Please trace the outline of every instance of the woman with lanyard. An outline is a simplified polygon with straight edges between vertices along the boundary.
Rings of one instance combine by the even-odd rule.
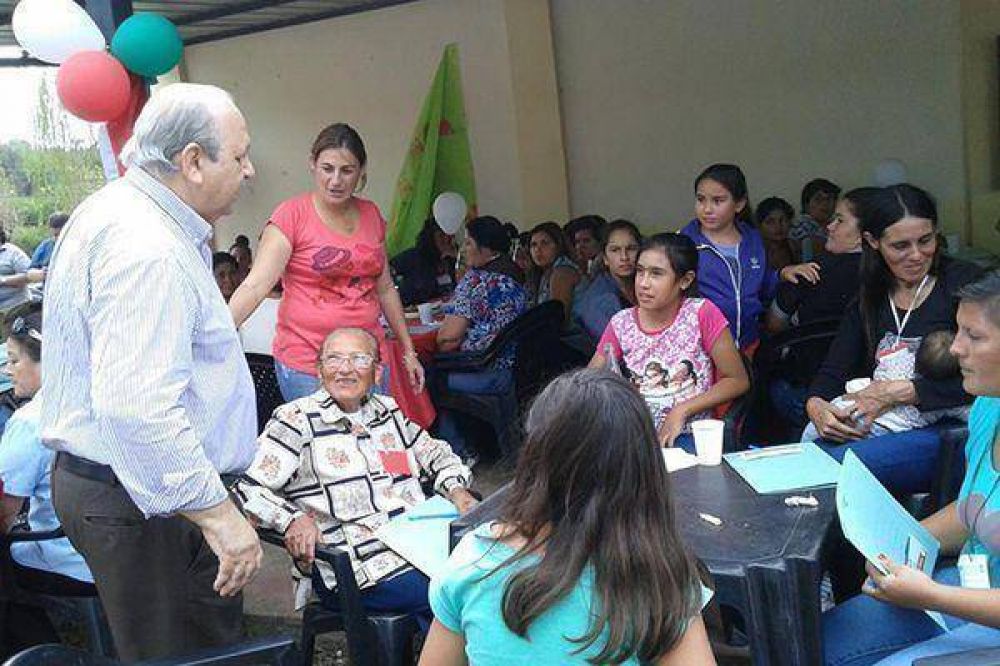
[[[863,248],[860,297],[848,306],[836,336],[808,392],[805,410],[811,423],[803,434],[803,441],[817,440],[838,461],[848,449],[853,450],[886,487],[897,493],[926,492],[930,487],[938,449],[938,429],[930,427],[872,437],[870,433],[873,421],[893,408],[911,404],[923,412],[963,406],[972,400],[962,389],[960,376],[948,381],[929,381],[914,374],[915,353],[922,337],[930,332],[955,329],[956,292],[980,273],[974,266],[942,256],[938,241],[936,207],[932,198],[921,189],[905,184],[877,190],[862,212]],[[862,376],[875,379],[864,390],[846,395],[854,407],[838,407],[830,401],[844,393],[845,382]]]
[[[922,522],[941,545],[941,557],[958,556],[957,566],[940,567],[932,578],[913,568],[881,556],[880,566],[889,573],[883,576],[871,563],[867,566],[869,577],[860,595],[826,612],[823,621],[826,666],[907,665],[919,658],[1000,646],[1000,551],[1000,429],[1000,272],[994,272],[958,291],[961,299],[957,314],[958,331],[951,349],[961,365],[964,389],[976,397],[969,423],[970,432],[966,448],[966,473],[958,499]],[[941,612],[949,631],[944,631],[924,610]],[[962,663],[977,663],[973,657]]]

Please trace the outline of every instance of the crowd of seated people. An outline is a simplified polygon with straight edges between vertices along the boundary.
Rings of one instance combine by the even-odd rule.
[[[329,543],[348,550],[367,609],[413,613],[429,634],[422,659],[426,664],[499,663],[519,658],[612,660],[622,663],[712,663],[700,609],[699,577],[672,524],[668,484],[656,447],[694,448],[691,422],[720,414],[752,389],[746,366],[769,337],[814,322],[837,321],[831,345],[797,350],[765,388],[775,413],[838,460],[851,451],[895,494],[926,492],[932,485],[940,427],[957,421],[971,423],[970,467],[961,498],[926,522],[949,552],[993,553],[992,537],[979,515],[992,500],[995,409],[1000,349],[1000,279],[942,253],[934,198],[914,185],[842,189],[826,179],[813,179],[802,189],[800,217],[786,200],[768,196],[753,210],[745,174],[736,164],[711,164],[693,179],[693,219],[646,236],[632,221],[589,215],[536,225],[524,233],[490,215],[471,218],[456,238],[428,218],[414,247],[390,259],[384,253],[385,224],[374,204],[355,195],[367,164],[363,144],[354,129],[338,123],[323,130],[312,146],[313,189],[278,205],[264,229],[254,262],[246,236],[212,258],[214,277],[237,325],[251,321],[275,284],[286,287],[273,301],[275,370],[285,399],[261,434],[255,459],[235,490],[256,523],[284,534],[299,585],[334,607],[333,574],[313,557],[316,544]],[[482,351],[527,310],[553,300],[563,306],[562,344],[586,351],[585,366],[551,381],[525,416],[516,400],[505,403],[505,422],[524,420],[524,441],[502,517],[462,540],[448,575],[432,582],[372,535],[380,525],[426,498],[423,479],[464,512],[477,502],[468,491],[484,442],[474,423],[444,409],[427,431],[406,417],[389,391],[384,363],[386,328],[402,343],[410,381],[422,389],[425,373],[407,333],[402,307],[443,300],[434,346],[437,353]],[[868,664],[919,642],[942,642],[934,628],[885,603],[945,611],[983,644],[1000,645],[991,598],[972,599],[956,588],[951,572],[923,579],[900,563],[890,563],[893,576],[871,571],[865,599],[840,604],[825,619],[829,664]],[[29,498],[31,529],[47,529],[44,452],[30,430],[33,400],[15,411],[0,447],[4,526]],[[7,350],[16,396],[29,401],[40,386],[41,317],[12,320]],[[437,391],[513,396],[515,350],[509,349],[486,371],[448,374],[446,381],[426,384]],[[901,628],[891,648],[872,639],[860,652],[841,650],[856,626],[885,615]],[[43,559],[73,564],[49,571],[58,583],[88,585],[86,567],[66,541]],[[623,562],[649,542],[665,548],[664,555]],[[641,590],[621,586],[638,575],[667,583]],[[640,519],[612,508],[649,506]],[[590,523],[610,540],[585,538]],[[344,247],[325,247],[332,228]],[[336,287],[321,282],[317,259]],[[611,610],[600,603],[612,596],[622,604]],[[15,566],[34,567],[14,553]]]

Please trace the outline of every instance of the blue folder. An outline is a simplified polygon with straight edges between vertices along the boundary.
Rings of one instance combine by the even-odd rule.
[[[939,552],[939,541],[899,504],[851,450],[845,454],[836,494],[838,514],[844,535],[867,560],[884,574],[888,573],[878,559],[879,554],[884,554],[896,564],[906,564],[932,576]],[[928,612],[930,616],[944,628],[944,622],[938,613]]]
[[[782,493],[835,485],[840,475],[840,465],[819,447],[811,441],[726,454],[724,458],[734,471],[741,475],[756,492],[763,494]]]
[[[451,522],[459,516],[459,512],[451,502],[441,496],[435,496],[409,509],[406,513],[395,518],[376,532],[376,536],[385,544],[415,567],[431,578],[446,570],[449,553],[449,527]]]

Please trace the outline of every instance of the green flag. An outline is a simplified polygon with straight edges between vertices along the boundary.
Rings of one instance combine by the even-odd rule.
[[[393,256],[413,246],[425,220],[430,216],[434,199],[442,192],[453,191],[462,195],[474,216],[476,209],[475,185],[462,92],[457,44],[448,44],[445,49],[430,89],[424,101],[397,183],[389,223],[386,242],[388,255]]]

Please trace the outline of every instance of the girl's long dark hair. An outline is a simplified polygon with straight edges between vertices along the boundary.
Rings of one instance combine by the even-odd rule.
[[[526,436],[512,488],[499,516],[502,524],[528,542],[502,566],[528,562],[510,577],[503,595],[502,614],[508,629],[525,637],[531,624],[573,590],[588,567],[593,571],[591,622],[585,635],[568,638],[580,644],[577,652],[595,648],[591,663],[619,663],[633,657],[648,663],[668,653],[678,643],[690,619],[700,612],[700,586],[695,562],[682,543],[676,529],[668,478],[653,422],[642,398],[626,380],[605,370],[581,369],[559,376],[538,396],[527,417]]]
[[[886,229],[890,226],[909,216],[930,220],[936,230],[938,217],[935,201],[929,193],[913,185],[901,184],[883,188],[864,188],[848,193],[852,210],[859,219],[862,231],[866,232],[876,239],[881,239]],[[875,325],[879,310],[885,302],[895,279],[880,252],[871,247],[867,240],[862,240],[861,277],[859,304],[865,331],[869,355],[873,354],[877,343]],[[930,270],[930,275],[936,275],[939,267],[941,247],[939,243]]]

